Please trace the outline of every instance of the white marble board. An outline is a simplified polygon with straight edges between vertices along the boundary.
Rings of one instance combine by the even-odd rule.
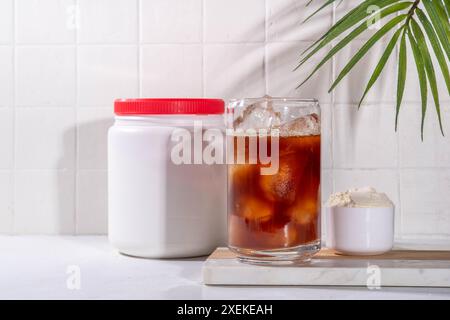
[[[383,255],[368,257],[354,257],[338,255],[331,250],[323,249],[309,264],[293,266],[272,267],[244,264],[238,261],[233,254],[226,248],[218,248],[205,262],[203,266],[203,282],[207,285],[222,285],[289,286],[370,286],[435,287],[450,287],[450,251],[395,250]]]

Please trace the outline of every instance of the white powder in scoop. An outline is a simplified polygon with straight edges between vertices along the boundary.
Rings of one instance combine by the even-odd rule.
[[[379,207],[394,207],[392,202],[385,193],[381,193],[377,192],[375,188],[369,187],[364,187],[362,188],[353,188],[343,192],[339,192],[331,195],[327,203],[327,206],[332,207],[354,207],[358,208]]]

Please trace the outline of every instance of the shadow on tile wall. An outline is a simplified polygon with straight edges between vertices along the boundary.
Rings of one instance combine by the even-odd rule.
[[[97,120],[87,120],[78,118],[83,121],[78,123],[77,127],[67,130],[64,135],[64,152],[70,152],[72,131],[76,129],[76,164],[75,168],[71,174],[73,178],[72,186],[67,185],[67,181],[63,179],[58,179],[58,194],[59,209],[60,233],[66,233],[71,229],[73,234],[105,234],[107,231],[107,135],[109,127],[113,124],[112,114],[109,118],[105,118]],[[109,114],[109,108],[101,111]],[[74,192],[69,192],[70,188]]]
[[[319,39],[331,24],[332,18],[331,8],[328,8],[317,13],[314,18],[303,23],[312,13],[320,7],[319,3],[313,3],[307,7],[305,2],[293,0],[272,0],[269,9],[269,14],[267,22],[268,41],[276,40],[295,41],[311,41]],[[328,19],[329,23],[325,23]]]

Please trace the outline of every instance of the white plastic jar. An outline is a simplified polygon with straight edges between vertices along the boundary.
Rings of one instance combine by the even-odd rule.
[[[224,131],[224,101],[216,99],[135,99],[133,100],[116,100],[115,105],[115,122],[108,133],[108,147],[109,239],[112,245],[122,253],[134,256],[153,258],[169,258],[198,256],[209,254],[218,246],[225,244],[226,222],[226,164],[207,164],[194,158],[194,149],[205,130],[213,129]],[[181,164],[173,159],[174,147],[181,144],[174,137],[174,132],[191,133],[190,143],[192,164],[185,162]],[[206,142],[200,142],[202,149]],[[186,156],[184,148],[181,155]]]

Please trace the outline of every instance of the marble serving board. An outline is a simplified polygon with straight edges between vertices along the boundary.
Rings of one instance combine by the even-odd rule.
[[[273,267],[245,264],[238,261],[233,253],[227,248],[217,248],[203,264],[203,280],[205,285],[254,285],[267,286],[276,285],[317,286],[370,286],[374,287],[391,286],[436,287],[450,287],[450,251],[394,250],[382,255],[366,257],[341,255],[329,249],[323,249],[308,263],[301,265]]]

